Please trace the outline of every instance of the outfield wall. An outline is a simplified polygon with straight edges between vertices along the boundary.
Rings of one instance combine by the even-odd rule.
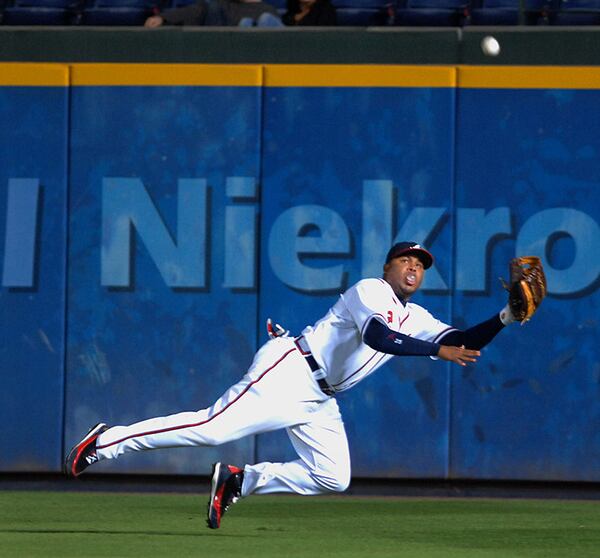
[[[266,341],[265,320],[269,315],[295,332],[322,316],[343,289],[365,275],[379,275],[386,250],[394,239],[412,239],[426,244],[438,258],[416,300],[446,321],[462,326],[482,321],[503,306],[506,297],[496,277],[506,276],[508,258],[525,252],[543,257],[551,294],[532,323],[503,332],[475,367],[464,369],[423,358],[397,359],[339,399],[351,443],[354,476],[600,481],[600,356],[597,340],[600,265],[599,188],[600,69],[592,67],[521,67],[356,65],[0,64],[0,232],[3,388],[1,394],[0,471],[59,471],[64,451],[94,422],[120,423],[208,405],[245,371],[257,347]],[[238,463],[292,458],[293,453],[283,432],[246,439],[221,448],[154,452],[98,465],[98,471],[204,474],[216,457]]]

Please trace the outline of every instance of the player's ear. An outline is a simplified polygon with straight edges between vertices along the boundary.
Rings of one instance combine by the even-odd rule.
[[[384,264],[383,268],[384,274],[387,273],[387,272],[390,268],[390,263],[385,263],[387,264]]]

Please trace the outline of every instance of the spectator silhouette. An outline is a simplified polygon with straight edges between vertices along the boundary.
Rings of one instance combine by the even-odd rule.
[[[287,10],[282,19],[283,23],[288,26],[334,26],[337,24],[336,11],[330,0],[287,0]]]

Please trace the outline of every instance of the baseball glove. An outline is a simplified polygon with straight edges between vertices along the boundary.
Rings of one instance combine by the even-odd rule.
[[[512,259],[509,264],[509,272],[510,278],[508,283],[502,280],[503,285],[509,294],[508,304],[515,319],[522,324],[529,320],[538,308],[546,295],[547,289],[546,279],[540,258],[536,256],[525,256]]]

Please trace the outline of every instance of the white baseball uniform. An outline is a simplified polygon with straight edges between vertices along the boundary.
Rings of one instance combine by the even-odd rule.
[[[388,361],[393,356],[374,350],[363,342],[363,334],[371,318],[379,320],[392,330],[421,340],[435,342],[454,329],[436,319],[418,304],[400,302],[388,282],[378,278],[363,279],[347,290],[320,321],[304,329],[300,338],[282,337],[270,340],[259,349],[250,368],[240,381],[225,392],[212,406],[205,409],[146,420],[129,426],[115,426],[102,433],[97,440],[97,454],[99,459],[115,458],[126,452],[172,447],[217,445],[251,435],[285,428],[300,459],[286,463],[262,463],[245,466],[242,496],[279,492],[291,492],[308,495],[345,490],[350,482],[350,462],[347,438],[336,399],[323,391],[323,380],[336,392],[349,389]],[[310,355],[319,366],[309,367]]]

